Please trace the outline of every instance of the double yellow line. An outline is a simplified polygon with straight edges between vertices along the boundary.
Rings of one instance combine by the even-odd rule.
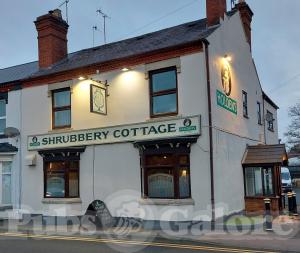
[[[0,237],[28,238],[32,239],[55,240],[71,241],[88,242],[101,243],[114,244],[125,245],[142,246],[149,247],[147,246],[156,247],[171,248],[180,249],[201,250],[219,252],[242,253],[278,253],[276,252],[266,251],[248,250],[232,248],[213,247],[209,246],[205,246],[186,244],[166,243],[154,242],[150,242],[126,240],[105,239],[86,237],[57,236],[55,235],[51,236],[39,234],[34,234],[12,233],[0,233]]]

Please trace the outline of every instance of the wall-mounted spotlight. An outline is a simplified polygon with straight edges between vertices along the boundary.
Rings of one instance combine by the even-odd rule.
[[[78,80],[82,81],[87,79],[88,78],[84,76],[80,76],[79,75]]]
[[[224,56],[224,60],[228,61],[226,62],[231,62],[232,60],[232,59],[229,55],[225,54]]]

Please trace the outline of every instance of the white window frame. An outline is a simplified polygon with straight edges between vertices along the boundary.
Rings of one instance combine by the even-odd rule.
[[[11,203],[7,204],[3,204],[2,196],[3,188],[3,184],[2,186],[3,180],[3,162],[8,162],[13,163],[13,160],[11,154],[7,154],[3,156],[1,154],[0,159],[0,206],[12,206],[13,204],[13,168],[11,168],[11,173],[10,171],[11,179]],[[7,172],[6,174],[8,174]]]

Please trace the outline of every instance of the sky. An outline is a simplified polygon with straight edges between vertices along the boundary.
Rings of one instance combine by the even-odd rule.
[[[300,8],[300,0],[246,0],[254,13],[252,28],[252,52],[264,91],[281,107],[278,112],[279,124],[279,132],[281,139],[289,123],[288,108],[300,101],[300,70],[298,66],[300,51],[300,34],[299,30],[300,18],[299,12]],[[69,45],[69,52],[72,52],[103,44],[103,21],[100,15],[96,12],[99,8],[109,16],[107,20],[107,43],[139,35],[205,17],[205,0],[69,0],[68,14],[70,27],[68,33]],[[37,60],[37,33],[33,22],[36,18],[60,6],[64,0],[1,0],[0,31],[1,36],[0,45],[0,68],[3,68]],[[99,30],[94,32],[95,38],[93,45],[93,26],[97,26]],[[64,18],[66,14],[63,5],[62,8]],[[230,0],[228,0],[228,8],[230,4]]]

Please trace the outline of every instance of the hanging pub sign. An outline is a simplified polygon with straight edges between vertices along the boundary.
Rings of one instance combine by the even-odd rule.
[[[177,137],[196,136],[201,134],[201,120],[200,116],[190,116],[192,117],[176,118],[164,121],[160,120],[134,124],[92,129],[56,133],[41,135],[28,136],[28,151],[38,150],[69,147],[73,146],[98,145],[112,143],[128,142],[146,140],[152,140],[156,139]]]
[[[106,115],[107,113],[107,92],[106,88],[105,88],[91,84],[90,89],[90,108],[91,112]]]

